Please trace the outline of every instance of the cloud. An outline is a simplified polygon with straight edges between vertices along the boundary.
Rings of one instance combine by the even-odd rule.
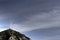
[[[13,24],[10,26],[11,28],[22,32],[25,31],[29,31],[37,29],[49,28],[54,27],[59,27],[60,25],[60,8],[59,10],[57,9],[58,10],[54,9],[49,12],[41,12],[41,14],[34,15],[30,17],[27,17],[28,20],[20,24]]]
[[[8,28],[1,28],[0,26],[0,32],[6,30]]]
[[[60,38],[59,39],[60,35],[60,31],[59,33],[60,29],[60,27],[52,27],[52,28],[40,29],[35,30],[27,32],[24,32],[24,34],[25,34],[33,40],[59,40]]]
[[[60,8],[60,1],[59,0],[56,0],[54,1],[54,0],[25,0],[25,1],[22,1],[22,0],[16,0],[14,1],[14,0],[8,0],[8,1],[4,1],[4,2],[2,1],[2,2],[0,2],[1,4],[0,7],[1,9],[0,9],[0,13],[2,15],[5,15],[4,17],[2,17],[0,19],[4,19],[4,20],[6,19],[7,21],[2,21],[2,22],[7,22],[7,24],[9,24],[9,27],[13,29],[18,30],[18,31],[21,30],[21,31],[31,31],[31,30],[35,30],[35,29],[50,28],[50,27],[56,27],[56,26],[60,26],[59,24],[60,24],[60,18],[59,17],[60,17],[60,14],[59,14],[60,12],[59,11],[60,11],[59,7]],[[6,18],[4,19],[4,18]],[[6,17],[5,16],[6,16]],[[7,22],[8,21],[8,22]]]
[[[5,30],[9,28],[2,26],[4,25],[0,25],[0,32]]]

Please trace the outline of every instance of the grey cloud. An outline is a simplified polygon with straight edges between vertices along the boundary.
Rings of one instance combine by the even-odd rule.
[[[59,3],[55,1],[54,2],[46,0],[46,1],[33,0],[27,0],[23,1],[25,0],[19,0],[21,1],[17,0],[18,1],[14,0],[16,1],[12,0],[14,1],[10,0],[9,1],[5,2],[7,1],[3,2],[5,3],[1,2],[1,7],[0,7],[2,10],[1,9],[2,13],[0,14],[3,14],[12,19],[11,20],[13,20],[14,19],[15,20],[14,23],[16,20],[15,19],[19,20],[23,20],[23,22],[25,18],[25,21],[28,20],[27,17],[32,16],[38,14],[42,14],[39,12],[49,12],[52,8],[53,10],[54,6],[55,6]],[[55,2],[56,2],[56,3],[55,4]]]
[[[57,10],[53,9],[52,11],[48,12],[48,15],[46,12],[41,12],[44,14],[42,14],[40,15],[41,14],[34,15],[30,17],[27,18],[28,20],[20,24],[12,24],[11,27],[12,29],[24,31],[29,31],[37,29],[49,28],[54,27],[59,27],[60,25],[60,13],[59,15],[60,11],[60,10]],[[45,15],[44,13],[46,13]],[[19,29],[19,27],[20,27],[20,28]],[[25,27],[25,28],[24,29],[24,27]]]
[[[22,27],[24,29],[24,28],[26,25],[27,29],[31,30],[31,27],[32,27],[32,29],[40,28],[39,26],[43,26],[44,25],[45,26],[53,25],[54,24],[54,25],[56,24],[57,25],[58,24],[59,25],[59,21],[56,20],[60,20],[58,16],[55,17],[55,11],[57,11],[58,10],[58,13],[60,9],[55,7],[60,7],[60,1],[59,0],[7,0],[5,1],[3,0],[3,1],[0,1],[0,15],[4,15],[6,18],[5,19],[3,18],[4,20],[8,20],[8,22],[11,25],[15,26],[15,23],[16,25],[19,25],[19,28],[20,26],[24,26],[24,27]],[[36,27],[38,25],[38,27]],[[43,27],[40,27],[43,28]],[[52,14],[52,13],[54,13]],[[40,25],[40,24],[42,24]],[[35,28],[34,27],[35,26]],[[53,9],[54,9],[54,10]],[[55,9],[56,9],[56,10]],[[59,9],[59,10],[58,9]],[[54,10],[55,10],[55,11]],[[54,15],[54,16],[53,15]],[[11,23],[10,23],[11,22]],[[52,23],[53,23],[53,24]],[[55,24],[54,24],[55,23]],[[44,27],[45,28],[45,27]],[[17,28],[18,29],[18,28]],[[29,29],[30,28],[30,29]]]

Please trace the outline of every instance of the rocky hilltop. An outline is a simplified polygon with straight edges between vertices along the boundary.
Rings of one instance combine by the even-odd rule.
[[[10,29],[0,32],[0,40],[29,40],[31,39],[25,36],[25,35],[13,30]]]

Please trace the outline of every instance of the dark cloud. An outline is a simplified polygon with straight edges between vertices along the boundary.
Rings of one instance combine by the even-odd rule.
[[[0,8],[2,9],[0,9],[2,13],[0,13],[1,14],[5,15],[10,18],[15,20],[15,19],[19,20],[23,20],[24,22],[24,18],[26,20],[28,20],[27,17],[32,16],[38,14],[42,14],[38,12],[48,12],[52,9],[55,8],[53,7],[57,5],[59,1],[58,2],[56,1],[52,2],[54,1],[44,0],[5,0],[7,1],[2,0],[4,1],[0,2]]]

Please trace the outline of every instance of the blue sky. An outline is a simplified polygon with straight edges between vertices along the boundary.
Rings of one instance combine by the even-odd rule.
[[[0,31],[5,30],[10,28],[15,30],[21,32],[29,37],[33,40],[60,40],[59,36],[60,38],[60,31],[59,33],[60,29],[60,0],[0,0]]]

